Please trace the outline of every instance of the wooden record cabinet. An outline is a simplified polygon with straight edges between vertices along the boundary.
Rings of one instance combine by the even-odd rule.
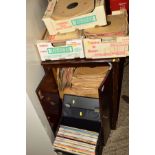
[[[100,106],[100,112],[102,113],[102,117],[103,119],[102,123],[109,118],[110,126],[111,129],[116,129],[117,119],[118,118],[119,106],[120,97],[122,80],[123,74],[123,70],[124,58],[120,58],[120,59],[116,58],[118,59],[78,59],[68,60],[46,61],[41,63],[44,69],[45,73],[45,74],[38,87],[36,90],[37,95],[39,99],[52,130],[53,130],[54,134],[55,134],[59,121],[61,115],[62,107],[62,101],[60,98],[57,84],[56,83],[54,76],[53,71],[54,68],[63,67],[88,67],[103,66],[111,64],[111,70],[106,79],[102,84],[104,85],[104,90],[103,87],[99,88],[99,99],[102,106]],[[109,132],[107,132],[107,136],[105,134],[104,137],[109,137],[108,136]],[[103,130],[107,130],[109,129],[105,129]]]

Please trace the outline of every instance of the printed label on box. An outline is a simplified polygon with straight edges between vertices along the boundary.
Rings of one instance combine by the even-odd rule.
[[[62,22],[57,22],[56,25],[56,30],[62,30],[67,28],[71,28],[72,27],[69,21],[64,21]]]
[[[69,45],[73,47],[73,51],[76,53],[79,53],[80,55],[80,57],[84,57],[83,47],[82,40],[77,40],[79,39],[75,40],[77,39],[73,40],[70,40],[66,41],[66,45]]]
[[[48,48],[48,54],[61,54],[59,53],[64,54],[73,52],[73,50],[72,46],[63,46],[65,47],[60,47]]]
[[[102,39],[84,39],[84,43],[85,51],[86,58],[105,58],[120,57],[124,57],[128,56],[128,44],[129,44],[128,40],[128,36],[126,37],[117,37],[115,38],[111,37],[105,38],[101,40]]]
[[[92,15],[94,16],[89,16],[85,17],[72,20],[71,21],[73,26],[86,24],[90,23],[95,22],[97,21],[96,16],[97,15]]]

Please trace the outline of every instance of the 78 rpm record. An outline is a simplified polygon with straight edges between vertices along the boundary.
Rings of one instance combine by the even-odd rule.
[[[48,36],[48,40],[49,40],[53,43],[61,43],[67,41],[67,40],[78,39],[81,37],[82,31],[76,30],[75,31],[66,33],[58,34],[54,35],[50,35]]]
[[[128,27],[127,16],[125,14],[122,14],[118,15],[109,15],[107,16],[107,20],[109,24],[106,26],[100,26],[92,28],[86,29],[85,28],[84,33],[86,37],[93,36],[93,35],[97,38],[99,38],[103,36],[109,36],[114,35],[112,36],[119,35],[127,35],[128,31]]]
[[[59,20],[71,18],[77,16],[83,15],[89,13],[94,10],[94,0],[58,0],[58,2],[57,2],[52,15],[52,18],[56,20]]]

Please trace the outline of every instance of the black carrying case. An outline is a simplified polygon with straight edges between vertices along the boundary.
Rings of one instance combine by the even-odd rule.
[[[102,155],[102,150],[104,142],[103,133],[103,128],[101,127],[101,123],[99,105],[99,99],[90,98],[71,95],[64,95],[64,99],[62,107],[62,117],[61,117],[57,132],[58,132],[60,125],[63,125],[76,128],[83,129],[91,131],[95,131],[95,132],[99,133],[99,134],[96,146],[95,154],[98,155]],[[55,150],[56,152],[60,152],[64,155],[73,155],[75,154],[65,152],[60,150]]]

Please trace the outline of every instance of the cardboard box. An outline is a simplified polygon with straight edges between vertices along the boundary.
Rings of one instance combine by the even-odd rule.
[[[53,19],[52,16],[53,13],[57,2],[59,1],[57,0],[53,0],[49,2],[47,9],[42,20],[43,20],[47,28],[50,35],[54,35],[58,33],[65,33],[75,31],[76,29],[80,29],[78,30],[89,28],[97,26],[95,25],[102,26],[107,24],[105,11],[104,0],[95,0],[95,7],[93,11],[89,13],[74,17],[66,19],[58,20]]]
[[[121,36],[119,37],[105,37],[101,39],[84,39],[84,43],[85,57],[88,58],[110,58],[121,57],[125,57],[129,55],[129,37],[127,36]]]
[[[52,60],[69,59],[80,58],[84,58],[83,44],[81,39],[73,39],[75,40],[70,40],[66,41],[66,45],[62,46],[56,46],[54,47],[49,41],[45,40],[38,41],[37,44],[38,50],[42,61],[48,60]]]
[[[107,17],[107,21],[109,24],[105,26],[101,26],[93,28],[85,29],[84,31],[84,35],[88,38],[99,38],[99,39],[104,37],[111,36],[124,36],[128,34],[128,26],[127,15],[125,11],[124,13],[116,15],[108,15]]]

